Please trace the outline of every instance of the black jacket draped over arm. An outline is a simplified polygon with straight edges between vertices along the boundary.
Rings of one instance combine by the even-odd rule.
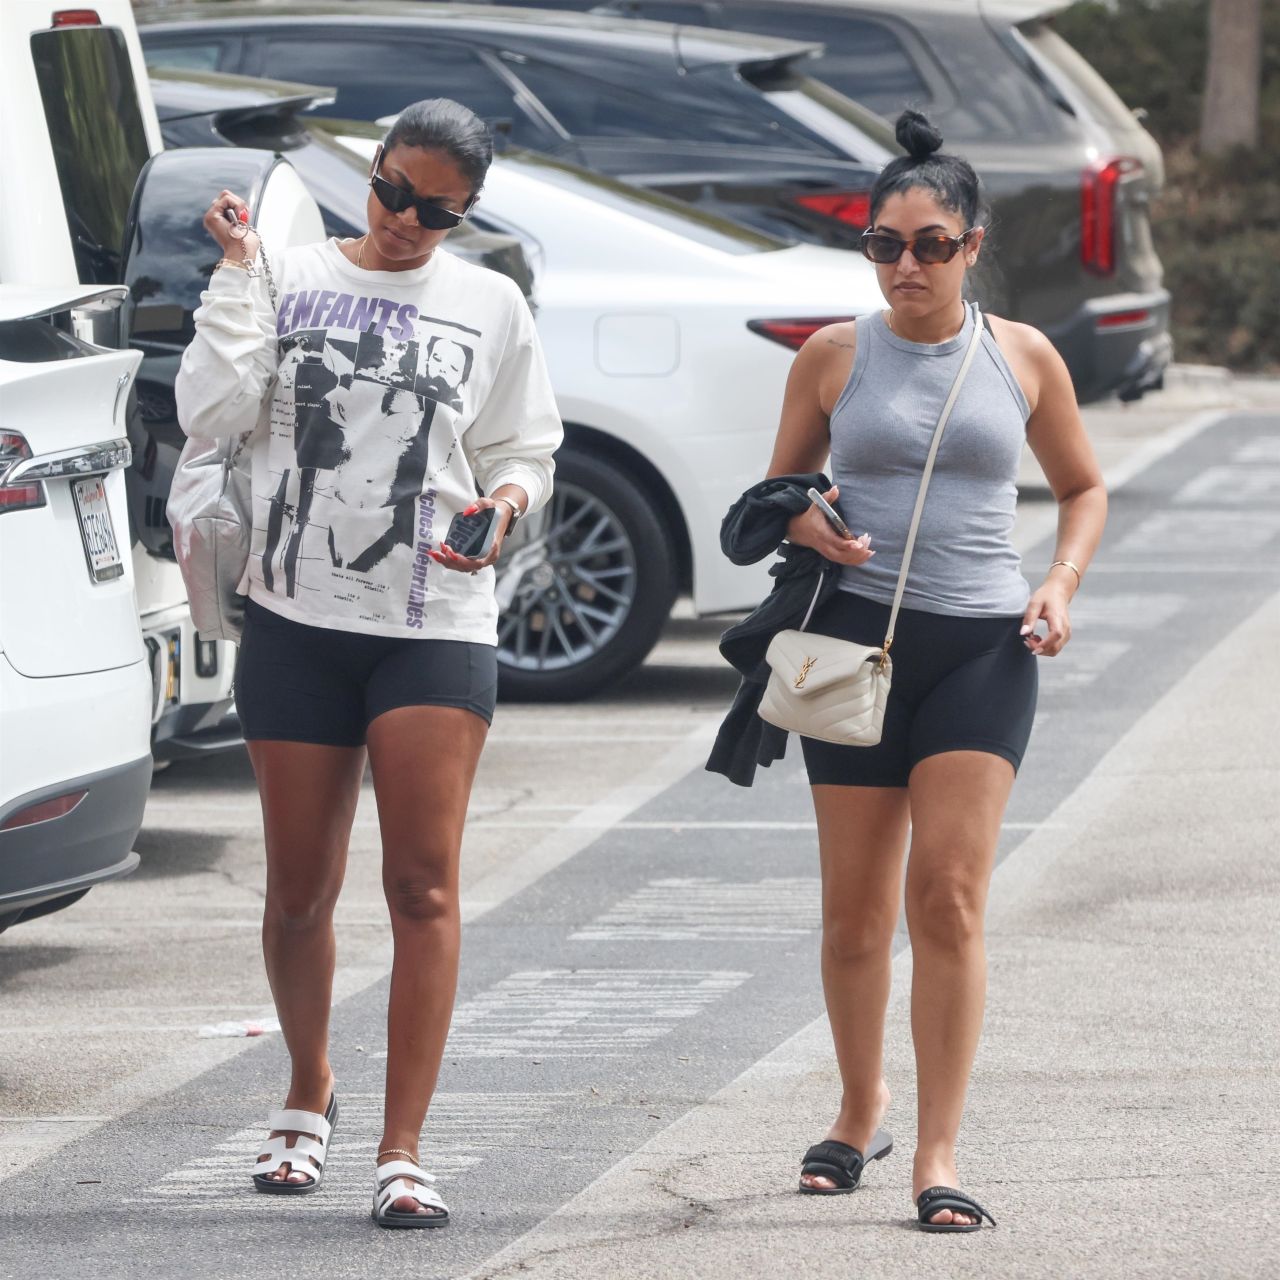
[[[721,524],[721,547],[734,564],[747,565],[776,552],[782,557],[769,569],[774,585],[769,595],[753,612],[721,635],[720,653],[743,676],[738,691],[718,733],[706,767],[741,786],[751,786],[757,766],[768,766],[785,755],[787,733],[759,718],[758,709],[770,673],[764,659],[770,641],[777,632],[800,626],[816,595],[819,607],[837,588],[839,566],[807,547],[783,544],[789,520],[811,505],[806,491],[812,486],[825,493],[831,482],[820,473],[779,476],[754,485],[737,500]]]

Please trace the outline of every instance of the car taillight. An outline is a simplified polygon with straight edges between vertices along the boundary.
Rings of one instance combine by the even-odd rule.
[[[1094,165],[1083,173],[1081,189],[1081,260],[1086,269],[1101,275],[1111,275],[1116,267],[1116,202],[1117,188],[1122,178],[1142,170],[1142,162],[1128,157],[1121,157]]]
[[[19,433],[0,430],[0,512],[36,508],[45,505],[43,486],[38,482],[9,485],[4,482],[4,476],[11,464],[28,459],[33,455],[26,439]]]
[[[93,26],[102,25],[99,15],[94,9],[68,9],[54,12],[51,25],[56,28],[79,26]]]
[[[751,320],[747,322],[747,327],[753,332],[795,350],[799,350],[807,339],[820,329],[828,325],[846,322],[854,318],[850,316],[838,316],[821,318],[803,319]]]
[[[866,229],[870,219],[870,194],[866,192],[835,192],[805,195],[794,197],[795,203],[808,210],[846,223],[860,229]]]
[[[1150,312],[1144,308],[1103,314],[1095,318],[1095,328],[1102,329],[1140,326],[1147,324],[1150,318]]]
[[[74,810],[87,795],[87,790],[79,790],[56,798],[45,800],[18,811],[7,818],[0,826],[0,830],[6,831],[62,817]]]

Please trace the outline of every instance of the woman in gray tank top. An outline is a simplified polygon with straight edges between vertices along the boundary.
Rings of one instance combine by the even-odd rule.
[[[822,977],[844,1092],[826,1139],[806,1152],[799,1189],[815,1195],[856,1188],[866,1163],[890,1153],[892,1141],[881,1126],[891,1099],[881,1069],[892,943],[904,887],[913,953],[912,1022],[917,1064],[918,1130],[913,1176],[918,1222],[927,1231],[977,1231],[989,1214],[957,1187],[956,1145],[985,1003],[984,910],[1001,822],[1035,712],[1037,659],[1057,655],[1070,636],[1068,607],[1100,539],[1106,512],[1106,494],[1065,365],[1045,336],[1027,326],[995,318],[988,327],[942,438],[894,637],[894,680],[879,746],[849,747],[802,740],[818,823],[823,884]],[[875,185],[863,250],[875,265],[888,310],[819,330],[798,353],[789,379],[770,477],[818,471],[830,456],[834,484],[827,496],[856,536],[840,537],[815,506],[791,520],[787,537],[841,565],[840,589],[816,611],[809,629],[866,644],[882,643],[921,473],[936,423],[979,317],[961,296],[984,239],[979,181],[967,161],[939,153],[942,139],[922,116],[907,111],[896,128],[907,154],[888,165]],[[1011,542],[1017,468],[1024,443],[1034,450],[1060,507],[1057,547],[1042,582],[1032,591]]]

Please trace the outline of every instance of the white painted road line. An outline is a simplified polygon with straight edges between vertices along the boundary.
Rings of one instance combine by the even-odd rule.
[[[365,1204],[371,1193],[374,1164],[382,1128],[382,1095],[339,1093],[339,1120],[326,1163],[326,1181],[322,1195],[274,1199],[250,1191],[250,1171],[267,1138],[266,1122],[230,1135],[214,1147],[216,1154],[198,1156],[166,1174],[139,1196],[123,1200],[125,1204],[149,1204],[195,1211],[259,1213],[284,1204],[295,1209],[321,1210],[328,1214]],[[504,1159],[573,1095],[557,1092],[468,1093],[438,1093],[433,1100],[422,1150],[424,1165],[442,1184],[496,1152]]]
[[[816,877],[769,878],[750,882],[736,883],[704,877],[658,879],[613,906],[589,925],[570,935],[570,941],[736,941],[743,940],[786,941],[811,933],[820,926],[820,880]]]
[[[748,972],[719,970],[587,969],[557,969],[516,973],[456,1007],[445,1053],[450,1058],[624,1057],[638,1047],[668,1035],[680,1021],[696,1016],[751,977]],[[385,1051],[370,1057],[385,1057]]]
[[[522,852],[518,862],[509,863],[463,891],[462,916],[464,924],[474,921],[521,890],[544,877],[692,771],[704,766],[720,717],[708,716],[655,764],[630,783],[619,787],[556,828],[554,833]]]

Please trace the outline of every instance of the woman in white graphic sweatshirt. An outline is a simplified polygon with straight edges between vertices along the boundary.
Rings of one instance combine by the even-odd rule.
[[[302,1195],[318,1188],[338,1107],[327,1050],[334,956],[333,916],[367,759],[371,768],[383,843],[383,876],[394,941],[388,1024],[385,1116],[375,1172],[374,1215],[380,1226],[436,1227],[449,1213],[419,1164],[419,1136],[436,1083],[455,997],[459,942],[458,860],[469,793],[496,699],[497,613],[493,565],[515,520],[547,503],[562,430],[529,308],[512,280],[453,257],[441,244],[478,198],[493,151],[489,131],[465,106],[439,98],[406,108],[388,134],[371,168],[367,235],[291,249],[263,264],[243,199],[226,190],[211,203],[204,223],[225,253],[204,296],[176,386],[180,421],[192,437],[252,435],[253,525],[247,616],[237,672],[237,703],[263,804],[267,870],[263,941],[267,972],[292,1062],[291,1086],[252,1175],[259,1192]],[[443,542],[452,519],[461,514],[494,521],[497,535],[486,555],[469,559]]]

